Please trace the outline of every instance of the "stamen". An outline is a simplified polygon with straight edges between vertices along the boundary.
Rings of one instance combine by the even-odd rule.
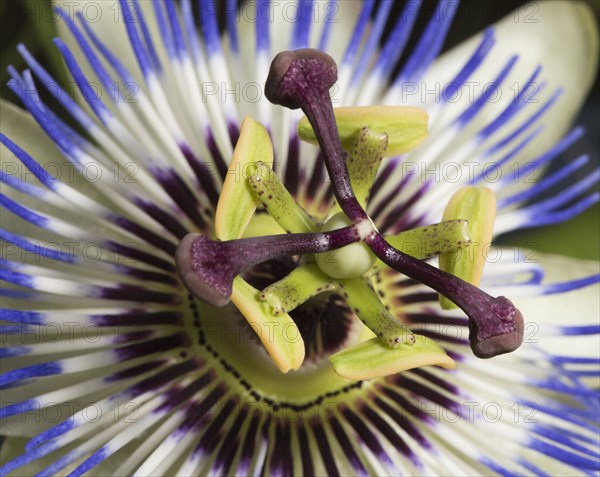
[[[235,277],[231,299],[236,308],[240,311],[254,331],[280,371],[286,373],[291,370],[296,370],[302,365],[305,355],[305,345],[297,326],[291,317],[283,312],[279,312],[275,322],[267,304],[256,299],[259,291],[246,282],[240,277]],[[298,338],[289,339],[293,336]]]
[[[318,227],[316,222],[309,213],[299,206],[271,168],[262,162],[258,162],[254,172],[248,175],[247,180],[256,199],[266,208],[269,213],[285,231],[293,233],[314,232],[318,232]]]
[[[336,373],[345,378],[355,380],[363,380],[396,374],[403,371],[419,367],[436,365],[449,369],[454,369],[456,365],[453,359],[447,355],[443,348],[434,341],[423,336],[418,336],[413,346],[402,346],[392,350],[377,337],[363,342],[355,346],[341,351],[333,355],[329,359],[333,366]]]
[[[374,182],[382,159],[386,151],[389,139],[387,133],[377,133],[365,127],[360,130],[356,140],[348,155],[347,165],[353,189],[360,204],[363,208],[366,208],[372,186]],[[337,202],[329,214],[332,215],[340,211],[340,207]]]
[[[471,243],[471,239],[468,232],[468,224],[467,220],[458,219],[454,220],[448,220],[435,224],[420,227],[404,231],[396,235],[385,237],[387,242],[392,246],[403,253],[422,260],[430,258],[439,253],[454,251],[462,249]]]
[[[363,128],[367,128],[375,135],[387,134],[389,141],[386,152],[386,156],[391,157],[411,151],[420,145],[428,137],[428,114],[421,108],[401,106],[364,106],[362,107],[346,107],[334,108],[334,114],[338,132],[344,151],[351,152]],[[306,116],[298,122],[298,134],[301,139],[310,143],[318,144],[317,136]]]
[[[344,280],[343,285],[343,290],[348,304],[365,325],[376,334],[383,344],[390,348],[398,348],[401,344],[412,346],[415,342],[415,335],[397,318],[388,311],[380,300],[375,291],[367,284],[363,278],[356,278]]]
[[[238,141],[235,147],[233,155],[223,186],[217,207],[215,219],[215,229],[217,238],[221,240],[229,240],[239,238],[243,233],[256,209],[257,202],[249,187],[246,186],[246,179],[251,175],[256,175],[258,164],[263,165],[259,168],[267,170],[272,167],[273,159],[273,150],[269,135],[264,126],[247,116],[242,124]]]
[[[276,316],[282,313],[288,313],[309,299],[323,292],[330,292],[335,290],[339,287],[331,278],[325,274],[314,264],[305,264],[296,268],[287,276],[264,289],[259,295],[259,300],[267,302],[271,308],[272,314]]]
[[[440,269],[448,272],[478,287],[482,277],[485,261],[485,251],[492,241],[494,221],[496,210],[496,203],[495,196],[492,190],[487,188],[478,188],[467,186],[456,192],[451,198],[443,214],[443,220],[467,219],[468,234],[471,240],[466,250],[447,250],[440,254],[439,265]],[[456,308],[456,306],[441,294],[440,305],[446,310]]]

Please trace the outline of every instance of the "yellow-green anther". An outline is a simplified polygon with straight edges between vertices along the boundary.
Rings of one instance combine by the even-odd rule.
[[[443,214],[443,220],[467,219],[467,229],[471,242],[463,249],[449,251],[440,254],[440,268],[476,286],[480,283],[485,263],[485,252],[490,246],[493,234],[493,228],[496,210],[496,202],[494,192],[487,188],[479,188],[468,186],[456,192],[451,198]],[[440,294],[440,306],[446,310],[456,308],[455,304]]]
[[[268,214],[254,214],[250,222],[244,232],[242,238],[265,236],[266,235],[281,235],[287,233],[275,220],[275,219]]]
[[[443,348],[431,339],[415,334],[415,343],[411,346],[401,346],[395,349],[391,349],[382,343],[380,339],[374,338],[363,342],[351,348],[343,350],[333,355],[329,359],[338,375],[351,380],[365,380],[394,374],[411,369],[424,366],[435,365],[450,369],[456,368],[455,361],[447,355]]]
[[[252,193],[246,181],[248,174],[254,170],[253,164],[261,161],[271,170],[273,159],[273,149],[268,133],[264,127],[250,117],[246,117],[242,124],[238,141],[234,150],[233,156],[221,192],[217,206],[215,220],[215,236],[221,240],[230,240],[240,238],[259,204]]]
[[[267,165],[259,162],[255,166],[253,172],[247,175],[247,182],[255,198],[266,208],[269,213],[279,224],[287,232],[295,233],[318,232],[318,226],[314,219],[300,206],[296,202],[271,168]]]
[[[415,335],[404,325],[400,319],[391,314],[381,302],[376,292],[367,283],[364,278],[344,279],[342,289],[346,301],[348,305],[361,320],[378,338],[387,348],[396,348],[402,345],[407,345],[412,346],[415,341]]]
[[[344,150],[351,151],[362,129],[367,128],[375,133],[388,134],[389,142],[384,155],[393,156],[407,152],[415,148],[423,142],[427,136],[428,115],[424,110],[412,107],[394,106],[368,106],[366,107],[350,107],[334,108],[335,118],[339,134]],[[298,125],[298,134],[301,139],[317,145],[317,139],[307,118],[303,116]]]
[[[268,304],[257,299],[259,291],[238,276],[234,279],[231,300],[257,334],[265,348],[281,372],[286,373],[290,370],[296,370],[302,365],[305,354],[305,346],[298,327],[290,316],[283,313],[276,317],[272,315]]]
[[[277,317],[282,313],[288,313],[312,297],[323,292],[336,290],[337,284],[320,270],[315,263],[300,265],[287,276],[264,289],[258,296],[259,300],[266,302],[271,308],[271,313]]]
[[[468,233],[468,225],[466,220],[456,219],[404,231],[399,234],[391,236],[386,236],[386,240],[395,248],[406,254],[419,259],[427,259],[439,253],[446,253],[459,250],[464,248],[470,244],[471,240]],[[373,271],[377,271],[387,267],[382,261],[377,260]]]
[[[367,203],[370,191],[378,170],[381,161],[387,148],[388,140],[387,134],[372,131],[366,128],[362,128],[354,145],[349,152],[347,160],[347,166],[353,190],[357,199],[362,207],[365,208]],[[337,203],[332,212],[339,212],[341,209]]]

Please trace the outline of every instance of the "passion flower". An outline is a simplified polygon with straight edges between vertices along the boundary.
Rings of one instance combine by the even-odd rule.
[[[597,327],[582,295],[597,299],[598,274],[544,278],[544,269],[517,251],[503,251],[497,260],[480,260],[490,234],[566,220],[598,201],[596,171],[574,184],[569,178],[589,161],[584,155],[533,185],[522,180],[576,143],[583,131],[567,129],[595,72],[598,38],[588,9],[569,2],[539,3],[539,23],[518,23],[513,16],[436,61],[457,2],[440,2],[422,36],[394,74],[419,9],[411,1],[383,40],[382,32],[393,2],[336,3],[341,21],[311,14],[324,4],[299,1],[294,22],[285,22],[288,5],[258,1],[253,22],[237,22],[234,2],[228,2],[226,37],[220,37],[212,2],[200,2],[200,12],[183,2],[121,2],[117,17],[107,1],[100,23],[85,22],[83,10],[73,19],[66,1],[61,28],[71,33],[54,41],[83,99],[78,104],[21,45],[19,49],[30,69],[11,69],[11,87],[29,114],[2,102],[2,282],[2,432],[10,436],[3,447],[2,474],[137,475],[342,475],[527,474],[588,473],[598,469],[596,390],[586,382],[598,374]],[[280,106],[242,95],[242,87],[265,83],[267,96]],[[58,116],[37,92],[43,86],[64,109]],[[491,101],[516,78],[521,88],[510,98]],[[523,338],[523,346],[511,354],[480,360],[512,349]],[[470,83],[490,86],[468,97]],[[560,186],[550,199],[539,198],[551,185]],[[448,175],[447,165],[459,169],[459,178]],[[418,84],[435,93],[421,97]],[[277,30],[284,22],[290,38]]]

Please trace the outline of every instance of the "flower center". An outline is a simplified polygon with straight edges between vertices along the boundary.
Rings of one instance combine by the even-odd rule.
[[[231,298],[248,320],[259,319],[264,329],[270,317],[279,317],[281,325],[295,325],[287,313],[324,291],[342,290],[347,304],[377,337],[330,357],[336,371],[346,378],[361,379],[398,372],[412,367],[433,364],[449,367],[455,365],[431,339],[418,341],[402,322],[383,306],[372,287],[369,272],[376,260],[436,290],[468,314],[471,347],[477,356],[487,358],[515,350],[522,343],[523,319],[518,310],[505,297],[493,298],[459,277],[438,269],[419,259],[428,257],[424,254],[406,254],[396,248],[377,231],[364,208],[368,192],[355,193],[354,184],[360,184],[360,168],[348,169],[352,159],[377,164],[381,158],[370,161],[365,144],[380,152],[386,149],[387,135],[370,134],[368,127],[356,132],[357,140],[350,154],[345,151],[339,136],[328,90],[337,79],[336,65],[328,55],[309,49],[280,53],[273,61],[265,89],[266,97],[273,102],[293,109],[301,108],[306,115],[321,149],[338,204],[342,212],[336,213],[321,228],[292,198],[269,167],[272,160],[272,149],[266,133],[252,120],[245,120],[232,164],[235,168],[244,164],[248,174],[245,181],[225,181],[216,216],[218,242],[197,234],[186,235],[178,247],[176,260],[179,277],[193,295],[213,306],[224,306]],[[245,282],[240,276],[260,263],[293,256],[303,256],[302,263],[286,276],[260,291]],[[282,334],[270,340],[260,339],[280,369],[285,372],[300,366],[304,356],[304,347],[287,342]],[[239,239],[257,206],[261,204],[288,233]],[[489,221],[481,220],[480,206],[472,215],[469,207],[457,207],[453,203],[451,212],[459,210],[462,215],[440,225],[441,230],[458,229],[460,238],[450,245],[456,249],[470,241],[459,233],[466,220],[477,235],[481,223],[491,231]],[[423,231],[411,236],[435,243],[437,237]],[[478,276],[471,269],[483,263],[462,264],[467,276]],[[337,260],[331,257],[331,251],[337,251]],[[467,192],[458,198],[469,197],[473,194]],[[261,158],[270,152],[266,162]]]
[[[207,357],[212,366],[223,371],[222,376],[235,387],[240,386],[258,402],[273,400],[280,405],[287,402],[291,406],[307,406],[323,398],[324,393],[340,394],[352,390],[357,383],[352,383],[336,374],[331,366],[323,361],[343,343],[352,344],[361,339],[361,330],[352,323],[337,319],[331,320],[336,326],[330,330],[334,330],[341,336],[330,336],[330,343],[340,343],[330,349],[323,348],[323,340],[306,339],[319,320],[312,306],[318,306],[324,313],[328,308],[316,303],[308,303],[294,311],[298,326],[309,348],[307,352],[307,360],[300,370],[292,374],[283,375],[263,348],[256,328],[247,322],[239,311],[232,305],[220,308],[216,308],[190,297],[189,308],[194,327],[189,336],[197,336],[197,346],[202,349],[198,354]],[[296,340],[297,336],[289,326],[285,333],[288,340]],[[277,331],[276,321],[272,321],[266,333]],[[332,302],[328,311],[335,309],[339,314],[338,303]]]

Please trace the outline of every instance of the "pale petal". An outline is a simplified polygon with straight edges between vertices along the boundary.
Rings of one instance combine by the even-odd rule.
[[[3,443],[0,449],[0,462],[4,463],[16,458],[20,455],[29,438],[13,437],[8,437]],[[52,464],[57,459],[50,454],[23,466],[19,470],[18,475],[34,475],[42,471]],[[91,473],[92,476],[113,475],[122,461],[121,459],[108,459],[99,464]],[[57,477],[63,477],[69,475],[84,459],[82,458],[53,475]]]
[[[430,137],[416,150],[411,152],[379,190],[378,196],[387,198],[386,211],[394,210],[421,190],[426,182],[429,190],[411,210],[411,216],[429,223],[439,221],[445,199],[460,186],[475,182],[493,189],[500,201],[528,187],[528,182],[539,180],[546,164],[534,162],[567,133],[593,82],[598,62],[598,33],[591,9],[584,4],[572,2],[542,2],[527,5],[530,9],[516,11],[493,26],[494,45],[489,35],[473,38],[454,48],[437,60],[424,76],[395,84],[383,100],[389,104],[403,104],[424,107],[429,113]],[[523,226],[525,221],[500,209],[495,229],[496,235]],[[463,68],[475,52],[483,61],[478,68]],[[514,173],[530,163],[533,169],[528,178]],[[407,185],[395,194],[394,187],[404,179],[408,175]],[[574,131],[573,136],[566,140],[564,149],[575,141],[579,131]],[[446,173],[446,165],[458,172],[454,175]],[[459,71],[471,72],[469,76],[456,77]],[[594,202],[597,198],[590,196],[582,206]],[[379,198],[375,197],[370,207],[377,207]]]
[[[550,326],[579,326],[591,324],[590,317],[595,317],[595,325],[600,319],[600,283],[568,292],[549,295],[541,297],[515,299],[515,303],[522,312],[528,324],[529,336],[525,338],[538,344],[541,348],[550,353],[558,355],[589,356],[600,356],[600,348],[597,334],[577,337],[545,336],[540,332]],[[557,283],[570,281],[600,273],[600,262],[575,259],[554,255],[546,255],[537,253],[531,258],[539,261],[545,272],[544,283]]]
[[[76,15],[80,11],[85,20],[90,24],[96,34],[129,70],[137,81],[141,81],[142,76],[136,59],[130,44],[125,26],[123,13],[118,2],[98,2],[86,0],[77,3],[66,0],[53,0],[54,5],[61,8],[68,17],[78,23]],[[84,55],[79,48],[64,20],[58,20],[56,24],[58,36],[64,41],[74,54],[79,64],[89,79],[95,78],[93,71],[88,65]],[[146,19],[152,19],[152,2],[143,1],[139,2]],[[158,29],[155,21],[147,21],[153,39],[159,37]],[[156,42],[159,53],[163,53],[160,42]]]
[[[67,159],[56,145],[28,112],[10,103],[0,100],[1,131],[8,139],[16,144],[40,164],[56,183],[63,183],[82,192],[87,196],[97,199],[101,196],[93,189],[78,167]],[[39,197],[31,196],[10,187],[5,182],[0,182],[0,192],[23,205],[30,206],[35,210],[55,214],[57,218],[69,220],[71,210],[81,205],[71,204],[58,198],[52,205],[59,205],[53,208],[49,202],[40,201]],[[4,144],[0,144],[1,170],[12,179],[31,184],[42,193],[49,193],[47,188]],[[2,227],[14,233],[28,235],[34,231],[36,237],[43,239],[54,235],[41,230],[9,213],[2,213]]]
[[[32,156],[51,174],[60,179],[72,182],[75,176],[74,168],[60,152],[56,145],[45,133],[35,121],[29,113],[10,103],[0,100],[0,112],[2,133]],[[1,143],[0,150],[1,170],[12,178],[44,188],[40,181]],[[2,213],[2,227],[10,230],[15,233],[23,234],[32,229],[27,224],[20,220],[16,219],[14,215],[9,213]],[[0,192],[16,200],[20,203],[27,203],[32,201],[26,196],[16,191],[0,181]]]
[[[519,55],[516,65],[501,86],[497,99],[490,99],[482,113],[475,118],[480,127],[493,119],[517,94],[538,65],[542,66],[541,76],[532,90],[538,90],[544,80],[549,82],[535,106],[539,106],[559,87],[565,88],[563,94],[542,119],[545,130],[521,152],[520,157],[532,157],[543,152],[558,140],[568,130],[593,84],[597,72],[598,58],[598,30],[592,9],[585,2],[559,1],[530,3],[508,15],[494,26],[496,42],[483,64],[468,81],[472,86],[463,90],[459,100],[455,102],[457,112],[473,101],[495,77],[500,69],[512,55]],[[462,43],[440,57],[428,71],[419,92],[433,91],[451,81],[476,47],[481,38],[479,35]],[[513,127],[527,117],[528,113],[513,121]]]
[[[5,101],[0,101],[0,114],[2,131],[6,136],[25,150],[39,162],[48,167],[51,163],[53,167],[63,165],[67,162],[66,158],[62,155],[55,144],[45,133],[29,113],[22,109],[12,104]],[[6,147],[0,144],[3,170],[8,173],[11,167],[7,164],[16,164],[18,168],[18,178],[24,180],[31,182],[33,181],[33,175],[21,173],[25,168]]]
[[[294,20],[297,16],[297,2],[275,2],[269,6],[261,6],[255,2],[248,2],[242,6],[238,15],[239,21],[239,36],[245,40],[240,44],[241,56],[245,61],[246,71],[253,71],[257,66],[254,60],[254,54],[256,50],[256,16],[262,7],[268,9],[268,20],[270,27],[271,54],[274,55],[279,52],[291,48],[291,36],[294,30]],[[324,1],[314,1],[310,25],[311,29],[309,41],[310,47],[318,48],[323,28],[327,25],[332,29],[327,46],[327,51],[337,62],[341,61],[344,51],[353,32],[357,18],[362,7],[362,1],[352,0],[343,0],[338,2]],[[267,71],[265,70],[263,74],[265,80]]]

